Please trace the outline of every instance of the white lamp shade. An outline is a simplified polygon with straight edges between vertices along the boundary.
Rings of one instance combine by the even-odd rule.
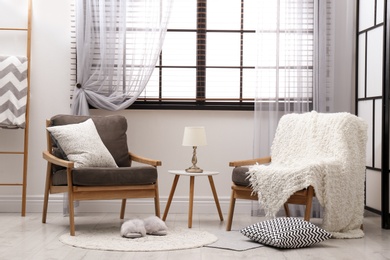
[[[200,146],[207,145],[206,135],[205,130],[205,128],[201,126],[197,127],[198,126],[191,126],[189,127],[185,127],[184,132],[182,145],[185,146]]]

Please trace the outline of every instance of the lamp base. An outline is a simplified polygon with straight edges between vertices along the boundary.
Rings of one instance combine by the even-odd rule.
[[[192,166],[184,170],[187,172],[192,173],[202,173],[203,171],[203,169],[198,168],[200,167],[194,166],[196,167]]]

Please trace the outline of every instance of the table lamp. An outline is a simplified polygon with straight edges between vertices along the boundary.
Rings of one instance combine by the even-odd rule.
[[[207,144],[206,137],[205,128],[200,126],[192,126],[188,127],[185,127],[184,132],[182,145],[185,146],[193,146],[192,166],[188,168],[184,171],[194,173],[200,173],[204,171],[197,166],[196,165],[197,161],[196,150],[198,146],[208,145]]]

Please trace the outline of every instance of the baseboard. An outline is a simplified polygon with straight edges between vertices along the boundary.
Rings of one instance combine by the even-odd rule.
[[[98,200],[94,201],[81,201],[77,207],[75,208],[76,212],[110,212],[114,213],[119,212],[121,204],[121,200]],[[129,199],[127,202],[126,213],[133,212],[136,214],[152,214],[154,211],[154,203],[152,199]],[[208,197],[196,198],[195,196],[193,212],[195,214],[218,214],[213,197]],[[13,213],[21,211],[21,200],[20,196],[0,196],[0,213]],[[173,213],[178,214],[187,214],[189,206],[188,197],[182,197],[178,196],[173,199],[169,210],[169,214]],[[43,196],[28,196],[26,202],[26,212],[37,213],[42,212],[43,202]],[[63,195],[51,195],[49,200],[48,213],[59,213],[63,212],[64,204]],[[235,214],[251,214],[252,205],[252,201],[246,200],[237,200],[235,207]],[[227,215],[230,202],[230,197],[220,197],[219,200],[222,211],[224,215]],[[160,202],[161,214],[163,214],[166,206],[167,197],[160,197]]]
[[[380,215],[382,214],[382,211],[380,210],[375,209],[367,206],[365,206],[365,210],[367,211],[375,214]]]

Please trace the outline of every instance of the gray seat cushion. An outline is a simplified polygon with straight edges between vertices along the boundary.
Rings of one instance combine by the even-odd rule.
[[[248,178],[247,180],[248,175],[246,173],[248,172],[249,168],[244,166],[240,167],[235,167],[232,172],[232,179],[233,183],[239,186],[249,186],[250,184],[250,182]]]
[[[118,167],[129,167],[130,165],[127,142],[127,137],[126,133],[127,129],[127,121],[125,117],[119,115],[103,116],[86,116],[64,115],[57,115],[51,118],[51,125],[53,126],[79,123],[83,122],[90,118],[92,118],[100,137],[102,141],[109,151],[113,157]],[[67,158],[62,156],[64,160]]]
[[[73,169],[72,173],[73,177],[73,185],[78,186],[108,186],[131,185],[142,185],[153,184],[157,182],[157,169],[152,166],[135,166],[133,167],[105,168],[83,168]],[[67,178],[66,169],[64,170],[60,170],[54,173],[52,180],[52,184],[56,186],[67,185]]]

